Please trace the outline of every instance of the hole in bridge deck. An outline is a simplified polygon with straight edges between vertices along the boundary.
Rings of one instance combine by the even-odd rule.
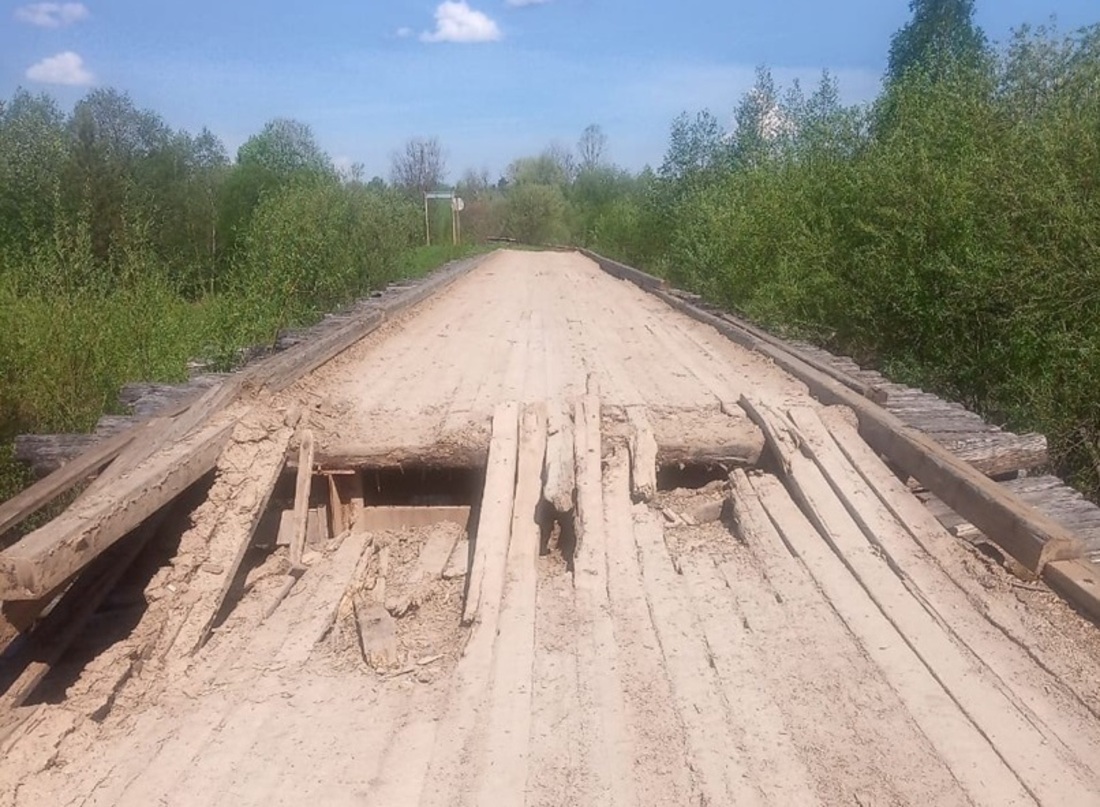
[[[693,490],[699,490],[715,482],[726,482],[729,476],[730,468],[720,464],[698,463],[676,464],[659,466],[657,476],[657,483],[658,491],[666,492],[680,489]]]

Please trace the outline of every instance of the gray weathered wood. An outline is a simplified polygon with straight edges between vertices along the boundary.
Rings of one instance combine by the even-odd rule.
[[[300,437],[293,517],[293,529],[291,534],[289,555],[291,567],[295,569],[301,569],[307,533],[309,506],[313,467],[314,440],[312,430],[304,429]]]
[[[233,422],[223,420],[208,425],[190,436],[172,451],[161,452],[118,481],[113,487],[81,503],[0,553],[0,599],[35,599],[48,593],[211,470],[230,436]]]

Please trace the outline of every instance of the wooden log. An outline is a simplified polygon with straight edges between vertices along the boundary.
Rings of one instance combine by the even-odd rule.
[[[392,467],[450,469],[457,468],[483,468],[487,461],[488,447],[439,445],[375,452],[365,447],[326,446],[317,448],[314,459],[315,470],[322,473],[343,471],[349,469],[388,468]],[[763,445],[763,436],[738,408],[739,417],[744,420],[744,429],[737,424],[739,434],[731,433],[720,439],[709,436],[704,438],[710,442],[665,442],[658,435],[657,463],[659,467],[698,465],[737,467],[751,467],[757,464]],[[573,507],[571,488],[568,498],[563,493],[558,499],[559,505]],[[297,459],[292,455],[288,461],[288,469],[297,469]],[[564,492],[566,483],[563,478],[557,489]],[[568,451],[573,452],[572,443],[567,443]]]
[[[490,565],[495,569],[506,559],[514,503],[519,435],[519,405],[514,402],[499,404],[494,413],[488,463],[477,532],[474,538],[474,552],[470,570],[466,601],[463,613],[463,623],[469,625],[477,619],[483,595],[483,588]]]
[[[306,542],[310,493],[312,480],[314,442],[312,430],[306,429],[301,433],[298,457],[294,506],[294,517],[289,554],[291,567],[295,569],[303,568],[302,559]]]
[[[124,477],[113,487],[69,510],[0,553],[0,599],[35,599],[43,596],[71,576],[212,469],[231,434],[233,422],[223,420],[215,422],[196,432],[171,450],[159,453]]]
[[[629,449],[631,486],[632,494],[636,501],[648,501],[657,493],[657,471],[658,445],[644,407],[632,406],[627,408],[626,412],[630,428]]]

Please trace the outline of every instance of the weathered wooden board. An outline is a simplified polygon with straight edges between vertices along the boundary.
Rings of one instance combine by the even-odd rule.
[[[0,553],[0,599],[36,599],[48,593],[212,469],[231,434],[233,422],[225,419],[208,424],[171,449],[157,454],[118,480],[115,485],[69,510]]]
[[[463,612],[463,624],[471,624],[477,619],[483,595],[482,588],[491,567],[502,567],[506,558],[514,504],[519,437],[519,405],[513,401],[498,405],[494,413],[490,449],[472,562],[470,569],[466,602]]]

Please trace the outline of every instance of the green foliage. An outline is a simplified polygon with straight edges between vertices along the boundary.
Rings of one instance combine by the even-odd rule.
[[[569,239],[567,202],[562,188],[558,185],[524,182],[510,189],[503,221],[504,233],[524,243],[537,245],[563,243]]]
[[[223,145],[205,129],[197,136],[173,131],[154,113],[136,108],[127,96],[111,90],[94,90],[66,117],[48,97],[19,92],[0,108],[0,330],[0,482],[0,501],[29,481],[10,456],[10,441],[18,433],[86,430],[114,406],[120,386],[133,380],[183,381],[191,360],[205,360],[217,367],[233,367],[242,348],[273,338],[281,328],[304,323],[393,278],[426,271],[430,258],[410,265],[403,258],[422,235],[419,207],[383,187],[341,182],[305,125],[277,119],[242,147],[238,165],[230,165]]]
[[[713,116],[681,117],[674,125],[667,157],[659,174],[618,197],[589,224],[596,245],[781,330],[789,330],[885,366],[896,376],[948,394],[1017,429],[1042,431],[1051,438],[1055,463],[1086,489],[1100,494],[1100,409],[1095,392],[1100,374],[1100,144],[1100,25],[1063,38],[1049,30],[1021,31],[1003,53],[928,67],[920,58],[911,60],[871,108],[843,108],[830,76],[807,99],[796,89],[781,96],[761,81],[737,111],[738,130],[730,141],[721,137]],[[980,32],[946,34],[933,26],[947,51],[980,46]],[[916,20],[913,34],[895,41],[914,48],[927,37]],[[940,5],[916,3],[919,14]]]
[[[918,68],[932,75],[939,75],[945,67],[959,64],[972,68],[980,65],[986,56],[987,44],[984,32],[974,24],[974,0],[911,0],[910,7],[913,16],[909,23],[894,35],[891,43],[887,76],[890,82],[899,81],[909,70]]]

